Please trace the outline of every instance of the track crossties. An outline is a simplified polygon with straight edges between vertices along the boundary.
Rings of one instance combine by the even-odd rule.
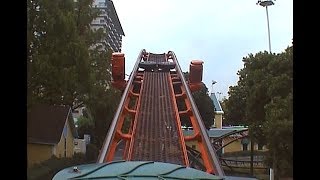
[[[181,142],[180,142],[175,114],[175,109],[173,103],[173,99],[171,89],[171,85],[169,80],[170,76],[170,72],[144,72],[143,79],[143,85],[141,93],[140,109],[137,115],[137,122],[136,131],[134,135],[133,150],[131,160],[140,161],[156,161],[184,165],[184,159]],[[165,62],[166,58],[165,54],[149,54],[148,61],[161,62]]]

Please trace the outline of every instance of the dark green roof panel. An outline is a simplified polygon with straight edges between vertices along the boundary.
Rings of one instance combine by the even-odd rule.
[[[222,136],[231,132],[236,131],[237,130],[231,129],[211,129],[213,130],[209,130],[207,131],[210,138],[217,138]],[[184,130],[183,133],[185,136],[192,136],[194,133],[194,131],[192,130]]]
[[[161,179],[165,180],[178,179],[223,179],[222,177],[217,176],[195,169],[178,165],[166,163],[159,162],[145,161],[116,161],[109,163],[102,163],[81,165],[77,166],[78,172],[74,172],[72,167],[66,168],[58,172],[53,178],[53,180],[74,179],[109,179],[107,180],[116,179]]]
[[[216,93],[211,93],[210,97],[213,103],[214,107],[214,111],[224,112],[223,111],[221,107],[220,103],[217,98],[215,94]]]

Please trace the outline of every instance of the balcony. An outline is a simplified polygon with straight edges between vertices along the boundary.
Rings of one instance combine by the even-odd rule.
[[[106,4],[102,2],[99,2],[99,4],[95,4],[91,7],[95,8],[104,9],[108,9]]]
[[[97,16],[102,17],[106,17],[107,19],[108,15],[107,13],[101,13]]]

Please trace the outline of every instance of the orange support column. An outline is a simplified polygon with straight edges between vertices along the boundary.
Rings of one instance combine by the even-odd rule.
[[[112,53],[112,57],[111,61],[112,65],[112,79],[113,77],[112,84],[113,86],[121,90],[122,90],[126,87],[125,74],[125,58],[123,53]]]
[[[191,91],[197,91],[201,89],[203,85],[202,83],[203,67],[203,61],[199,60],[193,60],[192,62],[191,60],[190,68],[189,83],[189,87]]]

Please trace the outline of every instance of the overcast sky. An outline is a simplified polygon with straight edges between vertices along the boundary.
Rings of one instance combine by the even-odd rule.
[[[229,86],[235,86],[238,80],[237,71],[243,68],[243,64],[242,59],[250,53],[255,53],[269,49],[268,42],[267,20],[266,9],[256,4],[257,0],[179,0],[113,0],[118,15],[125,34],[122,44],[122,52],[125,53],[126,61],[126,73],[130,74],[139,53],[141,49],[146,49],[147,52],[158,53],[165,53],[170,50],[174,51],[181,67],[183,71],[189,71],[190,60],[199,59],[204,61],[203,81],[211,93],[211,80],[218,81],[213,87],[214,92],[221,92],[221,98],[228,95]],[[283,52],[285,48],[291,45],[293,37],[293,0],[279,0],[273,2],[276,4],[268,7],[271,39],[271,48],[272,52],[277,53]]]

